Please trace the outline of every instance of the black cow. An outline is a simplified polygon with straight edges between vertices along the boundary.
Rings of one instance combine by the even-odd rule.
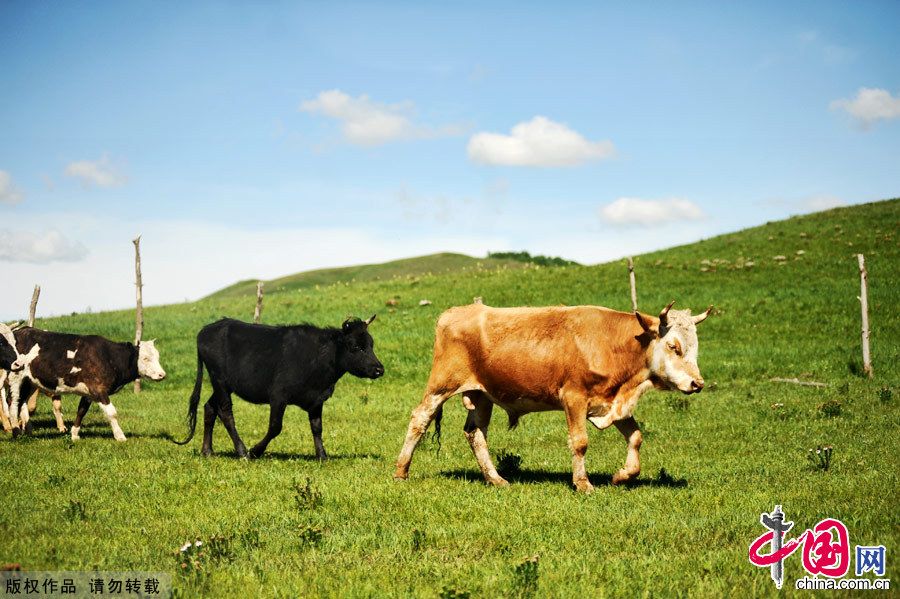
[[[225,318],[201,329],[197,338],[198,363],[195,386],[189,402],[188,414],[189,436],[181,444],[187,444],[194,436],[203,377],[204,364],[209,373],[213,391],[204,408],[204,437],[201,451],[204,456],[212,454],[212,435],[216,417],[220,418],[231,438],[238,456],[247,458],[247,450],[236,429],[232,409],[232,393],[253,404],[270,404],[269,428],[263,439],[250,450],[250,457],[260,457],[272,439],[280,434],[284,412],[288,404],[299,406],[308,412],[317,457],[324,460],[327,456],[322,443],[322,410],[324,402],[332,395],[336,383],[345,372],[361,378],[377,379],[384,374],[384,367],[374,354],[372,338],[367,328],[375,318],[374,314],[369,320],[347,319],[340,328],[320,328],[307,324],[277,327],[252,324]]]
[[[130,343],[119,343],[94,335],[86,336],[45,331],[25,326],[14,333],[18,351],[24,359],[25,365],[21,371],[9,373],[11,402],[10,415],[14,435],[18,434],[17,419],[22,417],[21,430],[28,430],[28,409],[24,404],[20,405],[20,398],[28,398],[36,387],[54,397],[54,411],[59,425],[64,432],[59,405],[59,394],[74,393],[82,396],[71,432],[72,440],[78,440],[82,420],[93,400],[99,403],[111,426],[115,440],[123,441],[127,440],[117,421],[117,410],[108,398],[126,384],[142,376],[159,381],[167,375],[159,363],[159,353],[152,340],[141,342],[137,347]]]

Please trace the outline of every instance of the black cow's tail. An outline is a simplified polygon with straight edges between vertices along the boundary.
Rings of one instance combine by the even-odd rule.
[[[439,454],[441,447],[441,425],[443,414],[443,407],[442,405],[437,408],[434,417],[434,431],[432,435],[432,440],[436,442],[437,446],[436,453]]]
[[[197,413],[203,381],[203,370],[204,366],[198,347],[197,362],[197,371],[195,383],[189,402],[187,419],[189,430],[187,438],[182,441],[173,440],[176,444],[185,445],[191,441],[195,433],[197,417]]]

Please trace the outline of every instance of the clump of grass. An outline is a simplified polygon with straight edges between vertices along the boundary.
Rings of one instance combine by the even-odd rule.
[[[522,459],[520,455],[509,452],[505,450],[501,450],[497,455],[497,470],[500,475],[504,477],[518,475],[521,471]]]
[[[53,487],[58,487],[62,485],[66,481],[66,477],[62,475],[52,474],[48,476],[47,482],[48,486]]]
[[[471,596],[471,592],[466,590],[457,588],[452,586],[444,585],[439,594],[440,599],[469,599]]]
[[[840,400],[832,399],[824,402],[817,407],[823,415],[830,418],[839,416],[842,413],[843,405]]]
[[[323,501],[323,494],[317,488],[312,485],[311,479],[307,477],[304,485],[294,480],[293,487],[295,492],[294,495],[295,504],[298,510],[302,512],[316,509],[322,505]]]
[[[321,541],[324,536],[324,531],[320,528],[307,525],[304,525],[299,528],[298,537],[302,546],[307,547],[315,546]]]
[[[418,552],[424,549],[427,539],[425,531],[418,529],[414,529],[412,532],[412,541],[411,543],[413,552]]]
[[[879,390],[878,394],[880,402],[884,404],[888,404],[892,402],[892,390],[888,387],[883,387]]]
[[[666,403],[672,410],[684,412],[690,408],[691,402],[687,396],[670,394],[667,397]]]
[[[71,522],[76,522],[85,521],[87,518],[87,514],[85,506],[80,501],[70,500],[64,511],[67,520]]]
[[[825,446],[818,446],[814,449],[809,449],[807,453],[807,457],[815,470],[825,471],[829,471],[833,448],[830,444]]]
[[[199,579],[207,574],[213,563],[230,561],[234,558],[233,545],[233,538],[220,535],[211,536],[205,543],[199,538],[192,542],[188,541],[175,553],[178,563],[177,571],[182,576],[189,578]]]
[[[531,597],[536,593],[539,579],[539,556],[536,555],[526,559],[515,566],[513,576],[513,596],[526,598]]]

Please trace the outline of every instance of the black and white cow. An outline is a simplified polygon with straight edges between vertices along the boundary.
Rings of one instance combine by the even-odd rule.
[[[201,451],[206,457],[212,453],[212,435],[216,417],[220,418],[231,438],[238,456],[247,457],[248,453],[235,427],[232,409],[232,393],[253,404],[270,404],[269,428],[263,439],[249,451],[251,457],[260,457],[270,441],[281,433],[283,416],[287,405],[297,405],[308,412],[317,457],[325,460],[327,456],[321,440],[323,403],[332,395],[336,383],[345,372],[361,378],[377,379],[384,374],[384,367],[373,352],[374,341],[367,330],[375,315],[367,320],[349,319],[339,328],[319,328],[308,324],[275,327],[251,324],[231,319],[224,319],[204,327],[197,336],[198,365],[195,386],[189,402],[188,414],[189,436],[181,444],[187,444],[194,436],[203,377],[204,364],[209,373],[213,391],[204,408],[204,437]]]
[[[24,366],[24,357],[19,355],[16,346],[14,335],[10,328],[5,323],[0,323],[0,421],[4,430],[8,431],[12,429],[9,419],[9,410],[7,402],[6,383],[7,378],[10,371],[20,371]]]
[[[10,418],[14,435],[25,430],[28,424],[28,407],[20,399],[29,397],[35,387],[54,396],[54,411],[60,424],[59,394],[72,393],[82,396],[71,432],[72,439],[77,441],[83,418],[93,401],[99,403],[111,425],[114,437],[118,442],[127,440],[117,421],[117,412],[109,397],[126,384],[142,376],[159,382],[167,375],[159,363],[159,354],[153,340],[140,343],[137,347],[130,343],[114,342],[99,336],[85,336],[53,332],[27,327],[14,331],[17,349],[24,357],[25,368],[8,376],[11,397]]]

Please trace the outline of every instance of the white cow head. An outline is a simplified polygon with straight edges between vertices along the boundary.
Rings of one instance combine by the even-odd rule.
[[[138,373],[142,376],[155,381],[159,381],[165,378],[166,374],[159,361],[159,353],[154,344],[155,340],[143,341],[139,344],[138,369]]]
[[[677,389],[687,394],[700,392],[705,385],[697,364],[698,350],[697,325],[709,316],[712,306],[699,315],[692,316],[690,310],[671,310],[674,300],[660,312],[658,331],[652,330],[649,324],[636,312],[638,320],[645,331],[658,335],[658,339],[653,343],[650,370],[655,385],[667,389]]]

